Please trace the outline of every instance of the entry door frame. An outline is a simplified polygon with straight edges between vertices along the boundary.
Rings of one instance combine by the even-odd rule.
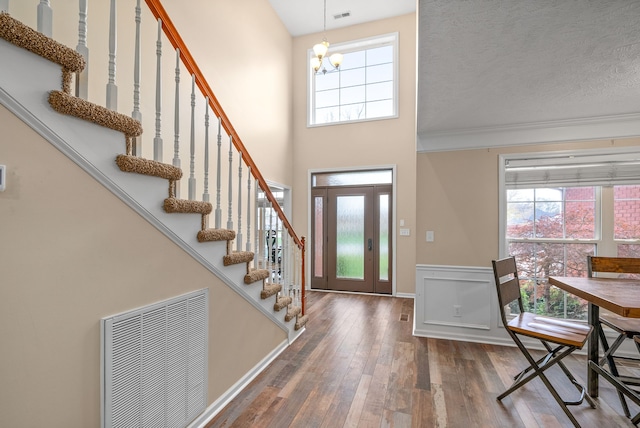
[[[373,165],[352,167],[313,169],[308,169],[307,182],[307,199],[306,203],[307,215],[307,236],[312,237],[312,212],[310,208],[312,201],[312,178],[313,174],[323,173],[340,172],[352,172],[378,170],[392,170],[392,198],[391,202],[392,206],[392,255],[391,259],[392,267],[391,271],[392,289],[391,296],[396,296],[397,270],[397,178],[397,164],[391,164],[389,165]],[[311,264],[310,239],[307,245],[305,259],[305,289],[311,290]]]

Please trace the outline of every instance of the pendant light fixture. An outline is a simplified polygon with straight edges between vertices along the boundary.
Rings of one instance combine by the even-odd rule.
[[[329,72],[338,70],[343,60],[343,55],[339,53],[334,53],[327,58],[332,70],[330,71],[324,66],[324,60],[328,52],[330,45],[326,38],[326,0],[324,0],[324,11],[323,38],[322,42],[313,46],[314,55],[311,59],[311,66],[316,74],[320,73],[325,74]]]

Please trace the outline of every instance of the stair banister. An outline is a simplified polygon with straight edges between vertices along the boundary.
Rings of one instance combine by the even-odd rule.
[[[178,55],[189,73],[195,76],[195,82],[204,96],[208,98],[211,109],[220,120],[221,125],[229,136],[231,141],[236,148],[258,182],[260,187],[283,223],[283,227],[287,230],[300,250],[302,264],[300,277],[302,314],[305,315],[305,292],[304,263],[305,241],[300,239],[295,232],[254,161],[248,152],[205,78],[169,16],[159,0],[144,0],[156,20],[162,21],[162,29],[169,41],[179,54]]]
[[[156,19],[161,19],[163,24],[162,29],[173,47],[180,50],[181,58],[188,72],[196,76],[196,83],[203,95],[209,98],[209,102],[213,112],[220,118],[222,127],[224,128],[227,134],[233,138],[233,143],[237,150],[243,154],[242,156],[247,166],[251,167],[252,174],[258,181],[268,200],[273,204],[274,208],[282,220],[285,227],[300,249],[303,250],[304,246],[301,240],[296,234],[274,196],[270,191],[266,181],[249,154],[237,133],[220,104],[187,47],[159,0],[144,0]]]

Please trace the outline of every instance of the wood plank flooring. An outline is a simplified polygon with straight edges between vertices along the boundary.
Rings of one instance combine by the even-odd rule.
[[[527,365],[518,348],[443,340],[412,337],[413,300],[365,295],[309,292],[307,302],[310,321],[305,332],[209,423],[206,427],[365,427],[569,427],[573,426],[540,380],[535,379],[500,402],[495,398],[511,384],[513,376]],[[586,402],[569,408],[583,427],[629,427],[633,426],[623,414],[614,389],[601,379],[597,409],[591,409]],[[546,373],[561,395],[569,399],[577,398],[577,390],[565,380],[559,369],[553,368]],[[586,369],[585,356],[569,356],[565,362],[580,383],[585,383]],[[640,410],[632,405],[632,414]]]

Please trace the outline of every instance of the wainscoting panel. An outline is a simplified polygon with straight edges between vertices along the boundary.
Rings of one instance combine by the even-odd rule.
[[[498,329],[497,301],[492,269],[488,267],[418,265],[416,271],[416,311],[414,321],[414,335],[421,336],[443,338],[480,342],[508,344],[508,338],[503,329]]]

